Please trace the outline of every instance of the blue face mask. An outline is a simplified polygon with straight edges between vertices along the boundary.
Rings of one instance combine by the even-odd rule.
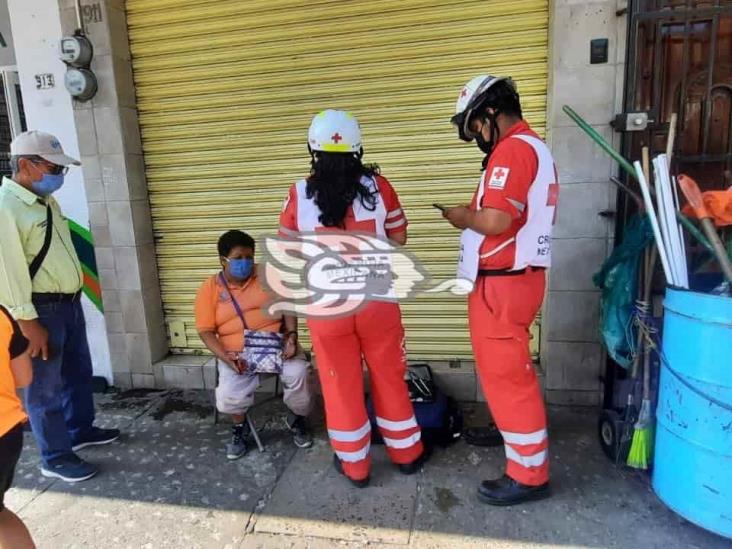
[[[37,194],[43,196],[51,195],[62,187],[64,183],[64,174],[52,174],[44,173],[41,180],[32,183],[31,186],[32,190]]]
[[[231,276],[239,280],[244,280],[250,277],[252,273],[254,265],[254,260],[251,258],[246,258],[242,259],[227,259],[229,267],[229,272]]]

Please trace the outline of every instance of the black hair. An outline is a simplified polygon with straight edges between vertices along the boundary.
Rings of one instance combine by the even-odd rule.
[[[519,96],[512,84],[505,80],[495,84],[489,88],[479,106],[475,110],[476,116],[479,113],[484,113],[487,108],[492,108],[504,115],[523,119],[522,109]]]
[[[255,242],[253,238],[245,232],[237,230],[230,230],[221,235],[218,241],[218,252],[220,257],[227,257],[235,247],[241,246],[251,248],[254,252],[255,248]]]
[[[321,213],[318,220],[326,227],[337,227],[344,228],[344,221],[348,208],[358,198],[366,209],[374,212],[377,202],[376,193],[360,181],[363,176],[372,177],[381,173],[377,164],[364,165],[361,160],[361,154],[347,153],[334,153],[319,151],[312,151],[311,171],[307,181],[306,193],[308,198],[313,198]]]

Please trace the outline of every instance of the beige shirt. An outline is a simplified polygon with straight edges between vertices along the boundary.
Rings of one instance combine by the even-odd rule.
[[[69,225],[54,197],[42,198],[8,178],[4,178],[0,187],[0,304],[4,305],[17,320],[30,320],[36,318],[37,314],[32,302],[32,293],[57,293],[72,294],[79,291],[83,284],[83,272],[71,238]],[[53,235],[48,253],[33,281],[29,278],[29,266],[42,247],[46,231],[46,204],[51,206],[53,222]]]

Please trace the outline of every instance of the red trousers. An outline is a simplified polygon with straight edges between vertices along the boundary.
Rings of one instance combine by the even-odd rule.
[[[406,370],[406,357],[404,345],[404,333],[399,306],[392,303],[372,302],[353,315],[332,319],[309,319],[308,324],[316,357],[317,367],[325,403],[326,421],[331,445],[343,465],[344,472],[350,479],[359,480],[368,477],[371,463],[370,454],[371,427],[365,408],[362,357],[366,360],[370,380],[370,387],[376,414],[376,421],[385,443],[388,455],[395,464],[406,464],[416,460],[422,453],[421,431],[417,424],[404,378]]]
[[[469,299],[469,319],[471,338],[479,379],[493,417],[504,439],[507,462],[506,474],[522,484],[536,486],[547,482],[549,473],[548,444],[545,409],[539,383],[531,361],[529,346],[529,329],[541,306],[545,291],[545,272],[541,270],[528,270],[526,274],[514,276],[479,277]]]

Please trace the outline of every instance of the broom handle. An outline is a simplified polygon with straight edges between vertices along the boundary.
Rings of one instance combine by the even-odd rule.
[[[701,225],[707,237],[712,244],[715,256],[720,264],[723,273],[728,282],[732,283],[732,262],[730,260],[715,228],[714,223],[711,218],[706,217],[700,220]]]
[[[678,116],[677,113],[672,113],[669,124],[669,132],[667,141],[666,154],[668,161],[668,165],[670,170],[673,153],[674,143],[676,134],[677,120]]]
[[[649,186],[651,185],[650,168],[650,159],[649,148],[645,145],[642,149],[642,164],[643,172],[647,182],[648,182]]]
[[[646,276],[643,299],[647,307],[648,314],[652,316],[652,304],[650,303],[653,274],[655,268],[658,251],[656,246],[652,245],[649,259],[647,265]],[[650,359],[651,347],[650,342],[645,341],[643,352],[643,400],[649,400],[650,394]]]
[[[647,302],[647,290],[645,289],[648,285],[651,274],[649,274],[649,263],[650,259],[649,250],[646,249],[643,256],[642,267],[639,271],[638,281],[639,279],[638,299],[642,302]],[[643,332],[639,323],[636,340],[636,349],[632,364],[631,375],[633,379],[637,378],[640,365],[641,354],[643,347]],[[644,176],[650,182],[650,173],[649,150],[647,146],[642,147],[642,165]],[[643,204],[641,199],[640,209],[645,211],[645,204]],[[621,185],[620,181],[616,182]]]

